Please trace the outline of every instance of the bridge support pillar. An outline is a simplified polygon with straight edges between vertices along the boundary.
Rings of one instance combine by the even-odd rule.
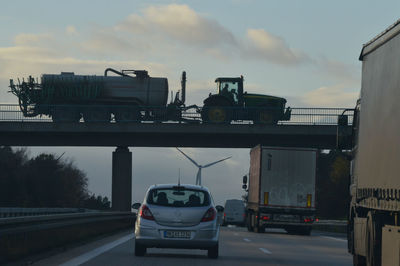
[[[112,156],[112,210],[117,211],[131,211],[132,183],[132,152],[129,151],[128,147],[117,147]]]

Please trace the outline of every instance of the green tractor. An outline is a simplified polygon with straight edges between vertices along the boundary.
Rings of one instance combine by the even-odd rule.
[[[277,124],[278,121],[285,120],[290,120],[291,111],[290,107],[285,109],[286,99],[273,96],[258,94],[251,94],[243,91],[243,76],[235,78],[220,77],[215,80],[218,92],[217,94],[210,94],[209,97],[204,100],[204,105],[201,111],[201,115],[203,122],[210,123],[229,123],[234,120],[251,120],[256,124]]]

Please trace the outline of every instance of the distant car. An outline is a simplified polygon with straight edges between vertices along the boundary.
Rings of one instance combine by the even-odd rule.
[[[202,249],[208,251],[208,257],[213,258],[218,258],[218,253],[219,225],[217,217],[217,209],[222,210],[222,206],[215,207],[209,191],[206,187],[194,185],[164,184],[166,185],[155,185],[150,187],[147,192],[144,200],[139,209],[135,225],[135,256],[144,256],[147,248],[169,248]],[[135,204],[132,206],[138,208],[140,204]]]
[[[245,206],[243,201],[242,200],[234,199],[230,199],[232,200],[227,200],[225,204],[223,218],[222,225],[225,226],[231,224],[231,225],[235,225],[244,226],[245,224],[245,217],[246,219],[245,210]]]

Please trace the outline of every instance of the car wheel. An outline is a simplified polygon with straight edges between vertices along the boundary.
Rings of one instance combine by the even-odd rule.
[[[218,245],[219,247],[218,243],[213,247],[208,249],[208,257],[211,258],[215,259],[218,258]]]
[[[146,247],[136,242],[135,243],[135,256],[144,256],[146,252]]]

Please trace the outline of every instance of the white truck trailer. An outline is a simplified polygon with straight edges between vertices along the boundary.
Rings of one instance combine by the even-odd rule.
[[[354,265],[400,265],[400,139],[400,34],[400,20],[362,47],[360,58],[362,65],[362,78],[360,98],[357,103],[353,125],[354,139],[350,187],[351,198],[348,233],[348,244],[349,252],[353,254]]]
[[[316,165],[317,151],[314,149],[302,149],[269,147],[265,147],[258,145],[251,150],[250,155],[250,167],[249,174],[248,195],[246,207],[246,223],[249,231],[262,232],[268,227],[285,229],[289,233],[310,235],[311,227],[315,217],[315,193]],[[247,177],[245,176],[243,182],[247,183]],[[246,184],[242,188],[247,188]]]

